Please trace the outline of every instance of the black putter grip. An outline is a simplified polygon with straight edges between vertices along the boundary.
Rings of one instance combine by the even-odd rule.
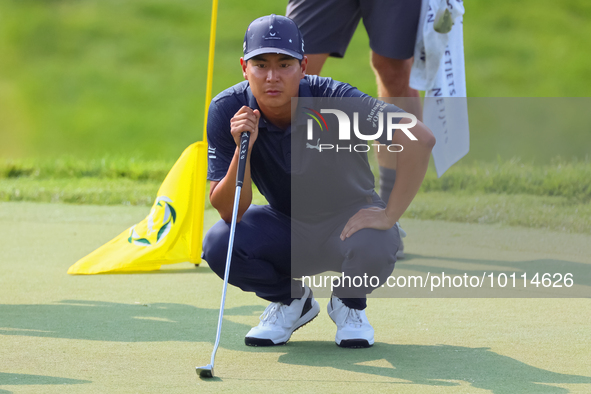
[[[240,144],[239,159],[237,175],[236,186],[242,187],[244,179],[246,164],[246,158],[247,158],[250,135],[250,132],[243,132],[241,135]]]

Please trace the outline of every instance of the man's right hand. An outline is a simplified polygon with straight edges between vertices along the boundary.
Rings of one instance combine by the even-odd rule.
[[[242,132],[250,132],[250,138],[248,150],[251,151],[252,147],[258,136],[258,128],[259,120],[261,115],[258,109],[254,110],[244,105],[234,116],[231,120],[231,133],[237,146],[239,145]]]

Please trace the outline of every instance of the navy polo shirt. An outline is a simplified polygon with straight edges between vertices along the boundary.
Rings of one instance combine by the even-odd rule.
[[[284,130],[267,121],[263,114],[259,121],[259,134],[251,153],[251,176],[254,183],[272,207],[289,216],[292,214],[292,192],[292,133],[291,126]],[[230,120],[242,106],[246,105],[253,109],[259,108],[247,81],[243,81],[221,92],[211,102],[208,115],[207,132],[209,146],[208,155],[208,179],[212,181],[220,181],[226,174],[235,152],[236,146],[231,134]],[[299,97],[348,98],[362,98],[368,109],[374,107],[378,101],[348,84],[317,76],[306,76],[300,82]],[[361,165],[352,161],[342,161],[351,168],[332,168],[345,174],[337,192],[339,196],[348,196],[347,203],[373,195],[374,181],[366,155],[356,155],[361,157]],[[311,215],[326,209],[325,204],[315,204],[309,207]],[[294,177],[301,179],[302,167],[298,156]],[[331,166],[322,164],[314,164],[330,172]],[[300,149],[296,155],[311,153]],[[396,106],[388,105],[394,111],[401,111]],[[380,143],[387,143],[384,132]],[[331,155],[317,156],[330,160]]]

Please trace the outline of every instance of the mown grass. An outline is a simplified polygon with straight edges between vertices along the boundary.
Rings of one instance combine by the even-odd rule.
[[[591,161],[568,162],[557,159],[550,165],[537,166],[515,160],[454,166],[439,180],[430,168],[419,193],[405,214],[409,218],[429,219],[476,223],[497,223],[584,233],[591,231]],[[3,162],[0,166],[0,201],[24,201],[57,202],[80,204],[151,206],[160,185],[173,163],[164,160],[151,162],[128,159],[83,160],[70,158],[57,161],[34,160]],[[254,203],[263,204],[266,200],[259,193],[255,193]],[[206,209],[212,208],[206,198]]]

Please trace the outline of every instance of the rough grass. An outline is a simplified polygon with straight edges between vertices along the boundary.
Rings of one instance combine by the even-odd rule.
[[[428,219],[475,223],[498,223],[573,232],[591,233],[591,165],[589,161],[567,162],[556,159],[553,164],[536,166],[516,160],[453,166],[442,178],[437,178],[433,170],[429,171],[419,193],[405,214],[406,218]],[[8,161],[0,164],[0,201],[22,201],[55,202],[82,204],[151,206],[161,183],[172,166],[172,161],[147,161],[127,159],[116,159],[84,160],[68,158],[55,161],[36,160]],[[265,198],[256,191],[253,203],[264,204]],[[206,209],[211,209],[207,198]]]
[[[539,196],[559,196],[581,202],[589,202],[591,198],[591,162],[587,161],[577,162],[568,162],[557,160],[552,165],[535,165],[527,163],[522,163],[518,160],[511,160],[492,164],[488,163],[475,163],[471,165],[458,165],[449,170],[442,178],[438,179],[432,172],[427,175],[421,190],[425,192],[443,191],[448,192],[521,194]]]
[[[81,159],[70,156],[52,160],[42,159],[6,160],[0,163],[0,179],[6,178],[25,178],[41,180],[48,179],[90,178],[111,179],[123,178],[136,181],[153,181],[162,182],[174,163],[170,160],[144,160],[132,158],[112,157],[107,156],[100,159]]]
[[[434,171],[429,169],[420,192],[430,192],[439,191],[450,192],[523,194],[539,196],[559,196],[583,202],[591,201],[591,160],[569,161],[557,158],[549,165],[537,165],[516,159],[505,161],[500,160],[495,163],[485,163],[479,162],[468,164],[460,163],[454,166],[441,178],[437,178]],[[102,159],[86,160],[68,157],[55,160],[13,160],[0,162],[0,180],[53,180],[64,179],[69,180],[78,179],[115,180],[120,179],[161,183],[174,163],[166,160],[152,161],[106,157]]]
[[[402,218],[409,218],[441,220],[482,224],[490,224],[497,223],[506,225],[548,229],[567,232],[591,233],[591,204],[574,202],[568,198],[519,194],[498,194],[434,192],[429,192],[418,194]]]

